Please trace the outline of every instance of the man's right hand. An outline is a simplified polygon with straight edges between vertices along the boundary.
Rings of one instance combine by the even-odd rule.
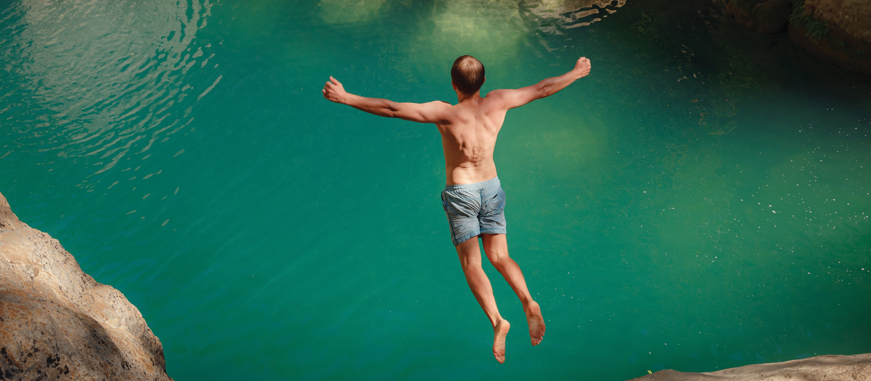
[[[325,98],[331,101],[338,103],[346,103],[346,99],[348,95],[345,91],[342,84],[337,80],[330,75],[330,81],[326,83],[324,88],[322,92]]]
[[[579,74],[578,78],[581,78],[589,74],[591,70],[591,62],[584,57],[580,57],[576,64],[575,71]]]

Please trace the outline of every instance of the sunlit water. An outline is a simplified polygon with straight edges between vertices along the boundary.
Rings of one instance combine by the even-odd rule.
[[[23,221],[58,238],[93,278],[118,288],[137,306],[164,346],[169,374],[178,380],[266,379],[627,379],[665,368],[699,372],[814,355],[871,353],[871,178],[871,82],[814,60],[783,36],[766,37],[744,29],[722,13],[720,2],[614,1],[423,1],[407,0],[237,1],[66,1],[4,0],[0,17],[0,189]],[[505,365],[497,364],[490,353],[492,330],[463,279],[440,203],[445,168],[435,127],[379,118],[322,100],[320,89],[331,74],[351,92],[404,101],[455,100],[448,73],[454,57],[472,53],[488,67],[484,90],[528,85],[569,70],[580,55],[592,59],[593,73],[555,96],[509,112],[494,156],[507,194],[508,243],[547,319],[547,336],[540,346],[531,348],[520,303],[491,266],[486,264],[502,314],[512,322]]]

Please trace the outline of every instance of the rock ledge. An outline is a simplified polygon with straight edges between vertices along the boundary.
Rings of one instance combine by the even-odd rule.
[[[871,354],[861,354],[852,356],[826,355],[777,363],[757,364],[711,372],[701,373],[682,372],[671,370],[664,370],[629,381],[653,381],[657,380],[684,381],[784,381],[792,380],[815,381],[831,380],[844,381],[871,381]]]
[[[149,328],[136,307],[131,304],[122,293],[110,286],[101,284],[83,272],[73,256],[65,250],[58,241],[18,220],[4,196],[0,193],[0,380],[171,380],[166,371],[162,344]]]

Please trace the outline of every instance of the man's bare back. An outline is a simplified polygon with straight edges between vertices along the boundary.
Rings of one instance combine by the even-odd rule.
[[[502,126],[507,110],[503,108],[496,102],[494,97],[483,98],[479,97],[467,99],[456,105],[446,106],[444,120],[436,124],[441,135],[446,169],[446,185],[477,183],[491,179],[497,176],[496,169],[493,157],[497,136]]]
[[[504,192],[499,184],[493,155],[497,138],[508,110],[551,95],[561,90],[576,80],[589,74],[591,68],[589,60],[582,57],[577,61],[574,69],[564,75],[546,79],[535,85],[518,89],[496,90],[489,92],[486,97],[480,96],[480,88],[485,79],[483,65],[471,56],[462,56],[455,61],[452,71],[452,84],[458,96],[458,104],[454,105],[441,101],[420,104],[412,103],[399,103],[384,99],[367,98],[347,93],[340,82],[331,77],[323,89],[324,97],[334,102],[349,105],[363,111],[377,115],[436,125],[441,135],[446,167],[446,189],[442,193],[442,200],[451,228],[451,235],[469,286],[490,321],[494,331],[493,355],[501,364],[505,359],[505,340],[511,325],[498,312],[489,280],[482,269],[478,238],[482,239],[485,253],[496,269],[501,273],[520,299],[527,317],[532,345],[538,345],[544,336],[545,326],[539,305],[532,299],[519,266],[508,255],[504,214]]]

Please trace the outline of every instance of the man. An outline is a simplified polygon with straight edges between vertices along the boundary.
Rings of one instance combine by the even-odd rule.
[[[482,239],[485,252],[489,260],[511,286],[522,303],[528,322],[532,345],[538,345],[544,336],[545,328],[539,305],[532,299],[519,266],[508,255],[504,212],[505,194],[500,185],[493,157],[496,140],[508,110],[551,95],[563,89],[576,80],[589,74],[591,67],[590,61],[583,57],[578,60],[573,70],[563,75],[543,80],[535,85],[518,89],[495,90],[482,97],[479,91],[485,80],[483,65],[473,57],[466,55],[455,60],[451,70],[452,84],[458,98],[458,104],[454,105],[441,101],[420,104],[412,103],[398,103],[384,99],[367,98],[347,93],[340,82],[331,77],[323,89],[323,96],[333,102],[349,105],[360,110],[377,115],[436,125],[441,135],[446,167],[446,187],[441,196],[451,229],[451,237],[457,251],[468,285],[489,319],[494,330],[493,353],[498,362],[504,363],[505,339],[511,324],[500,316],[489,281],[481,266],[478,236]]]

